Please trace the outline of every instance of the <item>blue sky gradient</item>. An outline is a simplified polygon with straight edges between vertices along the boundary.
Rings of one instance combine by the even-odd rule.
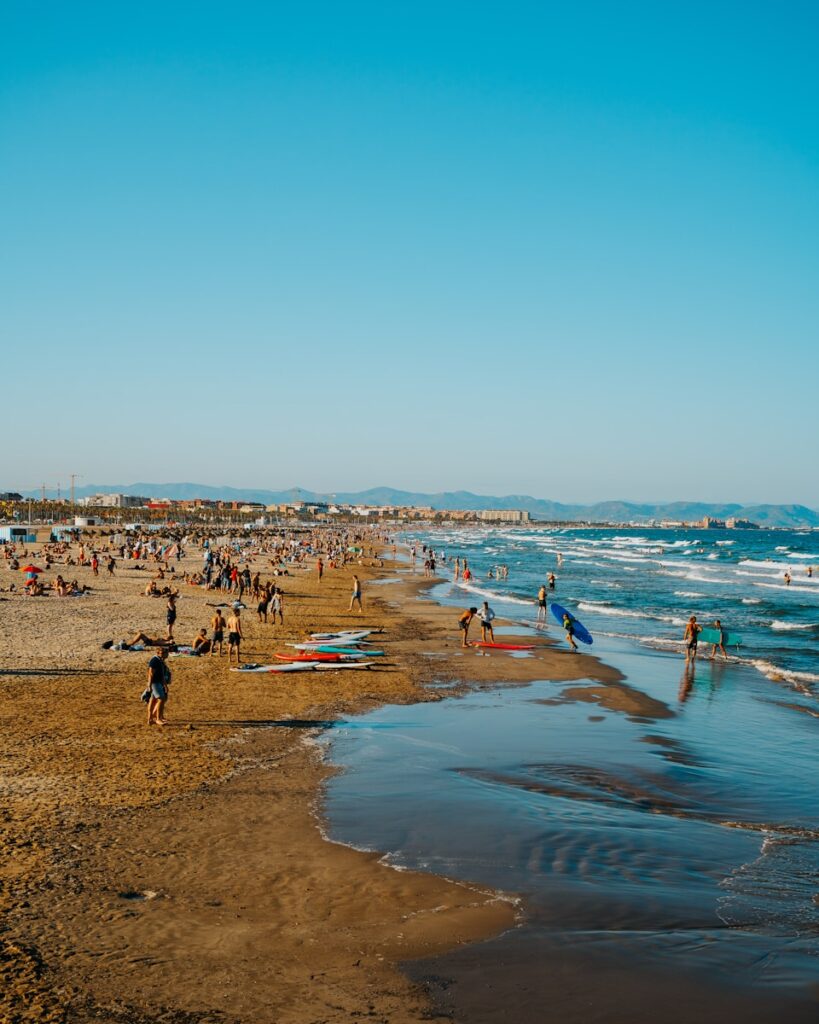
[[[687,499],[819,503],[816,462],[819,298],[819,72],[815,58],[819,7],[809,3],[164,4],[8,3],[0,13],[0,328],[7,357],[4,402],[13,439],[0,456],[0,490],[57,483],[73,471],[92,481],[168,480],[335,491],[384,484],[411,489],[525,492],[566,501]]]

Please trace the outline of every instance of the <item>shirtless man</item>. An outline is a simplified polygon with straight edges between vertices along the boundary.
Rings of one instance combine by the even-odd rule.
[[[229,666],[235,649],[237,666],[240,664],[240,645],[243,636],[241,622],[241,610],[235,606],[227,620],[228,638],[228,652]]]
[[[214,656],[218,643],[218,653],[221,657],[223,651],[224,631],[226,627],[226,622],[220,610],[217,609],[211,620],[211,628],[212,632],[211,641],[210,654]]]
[[[537,623],[545,623],[547,616],[547,592],[545,584],[541,586],[538,592],[537,601],[538,608],[537,615]]]
[[[469,627],[472,620],[477,613],[477,607],[471,607],[462,613],[458,620],[458,626],[462,633],[462,647],[468,647],[468,637]]]
[[[207,637],[206,627],[202,627],[199,631],[192,644],[193,651],[197,654],[203,655],[209,652],[211,648],[211,642]]]
[[[698,625],[695,614],[688,619],[683,639],[686,646],[686,661],[692,660],[696,659],[699,634],[702,628]]]
[[[357,575],[353,574],[353,589],[349,608],[350,612],[357,603],[358,607],[359,614],[363,614],[362,595],[361,583]]]

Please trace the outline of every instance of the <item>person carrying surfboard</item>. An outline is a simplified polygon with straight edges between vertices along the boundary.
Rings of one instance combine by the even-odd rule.
[[[487,601],[484,601],[479,614],[480,619],[481,637],[482,643],[490,642],[494,643],[494,636],[492,622],[495,617],[495,613],[489,606]]]
[[[725,648],[725,632],[718,618],[714,622],[713,628],[718,634],[718,639],[716,643],[712,644],[712,649],[709,660],[713,660],[718,649],[720,650],[725,660],[729,660]]]
[[[563,627],[566,633],[566,638],[569,643],[573,653],[577,653],[578,649],[574,639],[574,626],[572,618],[568,612],[564,612],[562,622]]]

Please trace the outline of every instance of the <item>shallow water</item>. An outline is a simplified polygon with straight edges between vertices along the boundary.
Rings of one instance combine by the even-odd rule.
[[[690,1000],[705,987],[730,985],[739,999],[751,992],[801,1021],[805,994],[819,984],[819,827],[817,722],[808,712],[815,702],[743,665],[704,662],[687,672],[681,658],[640,649],[608,637],[597,653],[626,674],[626,683],[602,696],[600,684],[539,682],[527,687],[494,688],[411,708],[385,707],[326,734],[332,760],[346,769],[328,784],[326,807],[334,839],[385,852],[392,863],[475,882],[522,896],[526,923],[510,936],[436,962],[436,973],[468,967],[478,977],[500,958],[508,964],[511,989],[498,975],[493,988],[498,1017],[456,1000],[460,1020],[507,1019],[500,1012],[538,983],[544,956],[568,970],[593,959],[604,978],[609,967],[641,971],[635,991],[648,984],[646,972],[688,978]],[[634,1016],[637,1007],[624,998],[619,1010]],[[505,655],[496,655],[500,683]]]

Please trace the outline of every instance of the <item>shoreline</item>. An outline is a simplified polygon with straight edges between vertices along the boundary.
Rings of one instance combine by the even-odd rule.
[[[368,590],[367,582],[393,574],[397,566],[361,570],[368,607],[363,620],[385,626],[386,664],[368,672],[267,677],[231,676],[209,659],[176,659],[169,715],[179,723],[161,733],[144,729],[138,694],[147,655],[105,653],[86,641],[104,627],[92,612],[106,610],[108,632],[157,604],[125,590],[141,573],[125,573],[85,603],[14,601],[28,634],[0,675],[8,710],[3,776],[18,789],[2,831],[16,862],[3,879],[3,986],[10,1020],[92,1020],[104,1012],[147,1021],[163,1007],[202,1020],[267,1020],[344,1019],[366,1007],[392,1021],[431,1019],[428,996],[400,971],[400,963],[448,951],[513,927],[517,914],[506,896],[431,875],[396,871],[379,862],[382,854],[357,852],[323,836],[322,782],[332,770],[305,751],[302,730],[382,704],[438,700],[446,693],[424,689],[432,679],[452,686],[545,678],[615,677],[620,675],[584,655],[519,659],[478,656],[462,660],[451,611],[422,593],[438,580],[412,580]],[[266,655],[283,640],[362,619],[345,613],[349,573],[340,569],[325,576],[320,595],[312,572],[285,579],[288,605],[284,630],[248,621],[249,653]],[[64,633],[43,628],[51,611],[62,618],[80,656],[65,666]],[[179,623],[199,600],[183,588]],[[31,639],[40,644],[45,664],[31,666]],[[430,647],[429,657],[410,663],[420,641]],[[33,736],[27,719],[46,728]]]

